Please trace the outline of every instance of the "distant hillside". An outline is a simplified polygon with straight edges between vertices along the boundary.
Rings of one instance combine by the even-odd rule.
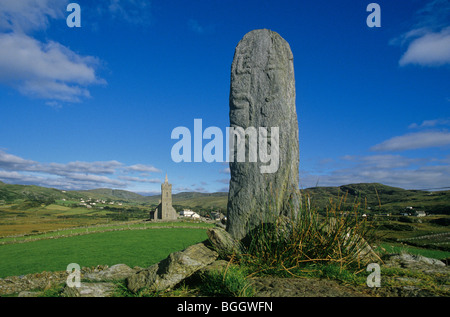
[[[0,181],[0,201],[11,203],[23,200],[42,201],[60,200],[64,199],[69,200],[92,199],[96,199],[153,205],[159,204],[160,195],[150,196],[144,196],[130,191],[114,189],[103,188],[88,190],[72,191],[68,191],[31,185],[20,185],[6,184]],[[210,193],[184,192],[173,195],[173,204],[187,208],[200,209],[220,209],[225,210],[227,203],[228,193]]]
[[[63,199],[70,200],[87,199],[87,198],[111,200],[116,200],[121,199],[125,201],[139,200],[145,197],[131,192],[121,190],[103,189],[99,189],[80,191],[68,191],[31,185],[20,185],[6,184],[0,181],[0,200],[7,202],[13,202],[17,200],[40,200],[44,201],[51,200],[59,200]]]
[[[207,193],[191,192],[181,192],[183,193],[174,194],[172,198],[173,201],[173,205],[177,205],[188,206],[192,209],[215,210],[219,209],[223,212],[225,212],[227,207],[228,197],[228,193],[226,192]]]
[[[194,192],[181,192],[183,193],[172,194],[172,200],[173,204],[176,209],[188,208],[196,210],[209,210],[213,209],[215,210],[219,209],[225,212],[227,204],[228,196],[227,192],[206,193]],[[149,196],[145,197],[146,202],[150,204],[158,204],[160,200],[160,195],[153,196]]]
[[[6,184],[2,182],[0,184],[0,200],[7,202],[12,202],[16,200],[44,200],[55,199],[53,200],[64,198],[67,196],[60,190],[49,188],[31,185],[16,185]]]
[[[326,210],[328,205],[342,201],[341,209],[348,209],[359,201],[361,208],[368,207],[375,212],[396,212],[403,211],[407,207],[413,207],[417,210],[422,210],[428,213],[437,213],[450,214],[450,190],[433,192],[417,190],[407,190],[376,183],[347,184],[339,187],[315,187],[302,190],[303,199],[310,198],[311,206],[320,210]],[[139,204],[154,205],[158,204],[161,196],[145,196],[129,191],[105,188],[79,191],[64,191],[52,188],[41,187],[32,185],[11,185],[0,182],[0,202],[13,202],[21,200],[39,200],[43,201],[64,199],[71,200],[87,199],[87,198],[119,201]],[[173,195],[173,205],[178,209],[185,208],[209,210],[226,210],[228,193],[224,192],[213,193],[183,192]]]
[[[102,188],[98,189],[94,189],[90,190],[78,191],[78,193],[89,196],[92,196],[92,198],[101,199],[119,200],[130,201],[135,201],[144,202],[146,201],[146,197],[136,193],[128,191],[115,189]]]
[[[376,183],[362,183],[360,184],[352,184],[335,187],[316,187],[303,190],[304,196],[310,196],[311,205],[321,210],[326,209],[330,204],[345,200],[344,206],[350,207],[359,202],[362,207],[368,206],[372,210],[377,210],[387,212],[392,212],[401,211],[408,207],[412,207],[417,210],[422,210],[428,213],[439,213],[450,214],[450,191],[434,191],[434,192],[418,190],[407,190]]]

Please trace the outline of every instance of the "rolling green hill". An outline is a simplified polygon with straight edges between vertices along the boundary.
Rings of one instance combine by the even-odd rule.
[[[0,183],[0,200],[7,202],[13,202],[17,200],[48,200],[53,199],[53,200],[65,198],[79,198],[71,196],[77,196],[76,193],[65,194],[60,190],[32,185],[15,185]]]
[[[0,182],[0,200],[10,203],[19,200],[40,200],[44,201],[53,200],[59,200],[63,199],[70,200],[88,199],[119,200],[134,202],[146,202],[147,197],[128,191],[112,189],[98,189],[78,191],[67,191],[51,188],[42,187],[33,185],[19,185],[7,184]]]
[[[146,202],[149,200],[148,197],[132,192],[123,190],[103,188],[95,189],[82,191],[78,191],[78,193],[83,195],[88,196],[94,199],[122,200],[123,201]]]
[[[345,206],[350,207],[359,202],[362,207],[368,207],[371,211],[390,212],[388,213],[405,211],[406,207],[412,207],[416,210],[422,210],[429,214],[450,214],[450,191],[434,191],[434,192],[419,190],[407,190],[376,183],[363,183],[361,184],[353,184],[336,187],[316,187],[303,190],[303,193],[310,196],[311,204],[320,210],[324,210],[330,203],[337,203],[340,201],[345,201]]]
[[[188,207],[195,210],[215,210],[219,209],[225,213],[227,207],[228,197],[228,192],[207,193],[189,192],[184,192],[173,195],[173,205],[179,205],[184,207]]]
[[[324,210],[331,204],[342,202],[341,207],[351,208],[358,201],[361,207],[377,212],[399,212],[404,211],[406,207],[412,207],[417,210],[422,210],[427,213],[442,214],[450,214],[450,191],[437,191],[407,190],[376,183],[347,184],[339,187],[315,187],[302,190],[304,200],[309,197],[311,206],[320,210]],[[64,199],[68,200],[95,199],[112,200],[135,204],[148,205],[157,205],[161,196],[145,196],[129,191],[105,188],[79,191],[64,191],[52,188],[48,188],[31,185],[13,185],[0,182],[0,204],[15,203],[26,201],[39,201],[44,203]],[[173,206],[180,208],[186,208],[210,210],[217,209],[226,210],[228,193],[224,192],[213,193],[184,192],[173,195]]]

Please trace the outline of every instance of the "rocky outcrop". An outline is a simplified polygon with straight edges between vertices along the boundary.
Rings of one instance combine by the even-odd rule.
[[[190,276],[195,272],[205,267],[215,261],[218,257],[218,253],[210,249],[203,243],[200,243],[195,245],[191,246],[184,250],[170,254],[167,258],[160,262],[136,273],[127,278],[127,286],[130,291],[136,292],[143,288],[145,288],[151,291],[163,291],[173,287],[183,280]]]
[[[433,272],[446,271],[446,264],[439,260],[418,255],[409,254],[405,253],[401,253],[397,254],[392,254],[385,257],[385,265],[388,267],[397,267],[406,268],[412,270],[418,270],[428,272],[435,271]]]
[[[450,289],[448,285],[449,267],[439,260],[411,254],[391,254],[383,257],[384,262],[381,267],[392,268],[405,272],[392,275],[381,273],[381,287],[369,288],[363,285],[356,286],[344,285],[338,282],[326,279],[304,278],[254,277],[250,281],[257,297],[342,297],[365,296],[400,297],[433,296],[448,296]],[[130,268],[124,264],[120,264],[110,267],[82,268],[82,280],[80,288],[64,286],[63,291],[56,296],[69,297],[106,297],[117,296],[117,285],[112,281],[122,281],[126,279],[129,289],[136,292],[143,288],[150,290],[166,291],[185,279],[188,284],[192,281],[200,281],[202,275],[211,270],[223,271],[230,265],[229,261],[217,260],[218,253],[205,246],[205,242],[190,247],[183,251],[173,253],[169,257],[157,264],[145,269],[139,268]],[[34,297],[41,296],[44,290],[63,285],[67,278],[68,272],[44,272],[42,273],[0,279],[0,295],[17,293],[19,297]],[[433,287],[424,287],[424,283],[431,282],[435,283]],[[223,229],[219,229],[219,235],[223,233]],[[220,242],[216,246],[227,245]],[[216,232],[215,228],[210,232]],[[424,281],[425,276],[428,280]]]
[[[439,260],[418,255],[403,253],[385,255],[383,258],[384,263],[381,267],[395,269],[396,274],[391,275],[381,274],[381,287],[371,289],[370,293],[371,295],[387,297],[446,297],[450,296],[450,286],[448,283],[450,276],[450,268],[443,262]]]
[[[83,277],[85,280],[96,281],[118,281],[126,279],[129,276],[135,273],[137,269],[133,269],[128,266],[124,264],[118,264],[110,267],[102,271],[96,272],[85,273]]]
[[[131,268],[124,264],[118,264],[110,267],[106,265],[99,265],[95,267],[85,267],[81,268],[81,289],[74,288],[70,290],[66,285],[64,288],[64,296],[86,297],[102,295],[102,296],[109,296],[111,287],[99,285],[96,287],[89,284],[100,284],[98,283],[90,283],[90,281],[95,282],[111,282],[123,280],[130,275],[141,269],[137,267]],[[65,271],[57,271],[55,272],[45,272],[2,278],[0,278],[0,295],[17,294],[21,297],[32,297],[39,296],[42,292],[65,284],[69,274]]]
[[[0,296],[9,294],[13,294],[22,292],[26,292],[37,289],[42,290],[46,290],[66,282],[67,277],[68,273],[64,271],[59,272],[43,272],[39,273],[16,276],[12,276],[3,278],[0,278]],[[22,293],[23,296],[31,294],[26,293]]]
[[[131,268],[124,264],[118,264],[106,268],[103,270],[98,270],[91,272],[86,272],[83,276],[83,281],[79,287],[70,287],[66,285],[62,293],[62,296],[67,297],[112,297],[117,287],[113,282],[122,281],[137,271],[137,268]]]
[[[216,227],[214,228],[209,228],[207,231],[207,235],[212,246],[217,253],[223,258],[228,259],[234,254],[239,254],[241,251],[241,243],[238,241],[232,238],[230,234],[223,228]]]

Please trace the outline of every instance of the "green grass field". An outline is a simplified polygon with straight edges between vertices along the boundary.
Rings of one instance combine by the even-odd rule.
[[[184,249],[191,245],[207,239],[206,229],[190,228],[157,228],[159,229],[131,230],[95,233],[78,236],[54,239],[50,239],[5,245],[0,245],[0,278],[48,271],[64,271],[69,263],[77,263],[82,267],[90,267],[100,265],[126,264],[131,267],[137,266],[147,267],[167,257],[170,253]]]
[[[421,248],[399,244],[389,243],[382,243],[380,246],[386,250],[385,252],[389,254],[392,253],[403,253],[403,252],[411,254],[420,255],[432,258],[441,260],[446,259],[450,257],[450,252],[446,251],[437,250]]]
[[[78,227],[73,227],[64,229],[60,229],[46,232],[36,232],[31,234],[27,234],[19,236],[7,237],[0,237],[0,245],[22,242],[30,242],[35,240],[50,239],[64,237],[102,232],[107,231],[115,231],[124,230],[162,228],[179,228],[190,227],[195,228],[202,227],[207,228],[212,226],[212,224],[191,222],[187,221],[171,222],[154,222],[131,221],[127,222],[120,222],[101,225]]]

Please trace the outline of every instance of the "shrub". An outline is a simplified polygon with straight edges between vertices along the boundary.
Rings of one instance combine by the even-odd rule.
[[[264,272],[272,274],[282,272],[296,275],[306,264],[319,263],[337,264],[342,269],[348,266],[367,264],[370,258],[364,257],[370,249],[365,239],[369,233],[369,228],[364,218],[358,216],[358,205],[354,205],[353,210],[347,211],[341,211],[339,205],[332,205],[325,215],[321,215],[314,209],[309,208],[300,210],[295,217],[289,218],[281,215],[270,221],[265,221],[259,226],[248,233],[247,237],[243,239],[244,252],[236,257],[242,265],[253,267],[256,272]]]

